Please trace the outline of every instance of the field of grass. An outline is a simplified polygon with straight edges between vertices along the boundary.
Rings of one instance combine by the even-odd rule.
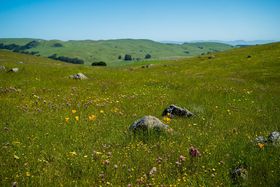
[[[234,48],[231,46],[226,44],[210,42],[191,43],[187,43],[182,45],[176,44],[167,44],[156,42],[149,40],[121,39],[119,40],[104,40],[96,41],[90,40],[76,41],[72,40],[68,41],[50,40],[35,40],[39,41],[39,45],[35,47],[28,50],[29,52],[34,51],[38,51],[41,56],[47,57],[53,54],[57,54],[59,56],[65,56],[73,58],[78,58],[84,60],[86,64],[90,65],[92,62],[101,61],[105,61],[109,65],[114,65],[112,66],[127,64],[133,62],[123,61],[125,54],[130,54],[135,61],[144,60],[146,54],[151,54],[153,60],[158,59],[156,60],[176,59],[184,57],[188,57],[195,56],[205,53],[219,51],[223,51]],[[9,44],[14,43],[20,45],[24,45],[29,42],[33,41],[35,39],[0,39],[0,43]],[[52,46],[57,43],[62,44],[64,47],[54,47]],[[121,55],[123,59],[117,59]]]
[[[101,68],[61,63],[44,58],[4,51],[0,51],[0,64],[8,68],[19,67],[19,72],[15,73],[0,72],[0,117],[1,121],[0,148],[0,186],[10,186],[14,181],[20,186],[143,186],[151,185],[156,186],[229,186],[233,185],[254,186],[280,186],[280,146],[265,145],[262,149],[252,142],[258,135],[267,136],[271,131],[280,131],[280,43],[243,48],[217,53],[209,60],[208,55],[173,61],[165,61],[144,69],[140,65],[134,64],[130,66]],[[145,115],[153,115],[162,120],[161,113],[171,103],[187,108],[196,115],[191,118],[174,118],[169,124],[174,132],[158,136],[135,137],[128,132],[128,127],[136,120]],[[248,179],[234,185],[229,171],[241,164],[247,168]],[[81,81],[69,79],[68,75],[83,72],[90,79]],[[191,158],[188,152],[191,145],[197,147],[201,153],[201,157]],[[179,165],[176,163],[182,154],[187,159]],[[148,174],[154,166],[157,171],[152,175]],[[18,60],[25,63],[17,64]]]

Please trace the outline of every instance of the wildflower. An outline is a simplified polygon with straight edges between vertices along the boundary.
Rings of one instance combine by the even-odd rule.
[[[185,162],[186,161],[186,157],[182,155],[180,155],[179,160],[181,162]]]
[[[105,165],[109,165],[110,163],[111,162],[107,159],[102,162],[104,166]]]
[[[20,158],[16,155],[14,155],[14,159],[18,160]]]
[[[104,111],[102,110],[100,110],[100,113],[104,114]]]
[[[77,156],[77,154],[74,150],[73,152],[69,152],[70,156]]]
[[[164,116],[163,119],[164,122],[168,124],[171,122],[171,118],[167,117],[169,116]]]
[[[74,114],[77,112],[74,108],[72,111],[73,115]]]
[[[68,123],[70,118],[68,117],[66,117],[65,120],[66,123]]]
[[[26,172],[26,176],[29,177],[31,176],[30,172]]]
[[[201,155],[198,149],[192,146],[191,146],[189,150],[189,153],[191,157],[197,157],[201,156]]]
[[[152,176],[157,172],[157,168],[155,167],[154,167],[150,170],[149,175]]]
[[[87,158],[88,156],[89,155],[84,155],[84,158]]]
[[[75,119],[78,123],[79,119],[79,116],[75,116]]]
[[[261,150],[264,149],[265,145],[266,144],[260,143],[258,143],[258,146]]]
[[[96,120],[96,116],[94,115],[90,115],[89,117],[88,115],[88,120],[91,121],[95,121]]]

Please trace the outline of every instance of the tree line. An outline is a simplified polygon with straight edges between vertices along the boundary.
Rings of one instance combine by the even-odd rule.
[[[84,64],[84,61],[80,59],[76,58],[72,58],[63,56],[57,56],[57,54],[54,54],[48,57],[48,58],[61,61],[69,63],[78,64]]]

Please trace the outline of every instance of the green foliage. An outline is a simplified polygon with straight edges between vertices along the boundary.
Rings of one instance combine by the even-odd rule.
[[[0,186],[10,186],[14,181],[20,186],[124,186],[130,184],[134,186],[161,186],[232,186],[233,182],[230,173],[232,169],[240,165],[246,166],[249,178],[245,181],[238,181],[238,186],[279,186],[280,170],[280,150],[278,146],[266,145],[262,149],[252,141],[258,136],[267,136],[271,131],[280,130],[280,92],[279,88],[280,76],[280,43],[236,49],[221,53],[216,53],[214,58],[208,60],[208,55],[173,61],[154,61],[152,68],[144,69],[140,66],[151,62],[141,62],[121,67],[96,68],[59,62],[51,59],[9,52],[4,50],[0,50],[0,65],[10,68],[18,67],[20,72],[12,73],[0,72],[0,117],[1,121],[0,146]],[[146,136],[132,136],[127,129],[132,123],[145,115],[154,115],[162,120],[161,113],[170,103],[185,107],[195,114],[195,117],[186,119],[177,118],[171,119],[169,126],[174,130],[165,134]],[[79,81],[68,78],[68,76],[79,72],[83,73],[90,79]],[[199,149],[201,157],[191,158],[188,152],[191,145]],[[18,64],[19,60],[25,63]]]
[[[150,59],[152,56],[150,54],[146,54],[145,57],[145,59]]]
[[[107,66],[107,64],[105,62],[101,61],[99,62],[94,62],[93,61],[92,66]]]
[[[126,61],[131,61],[132,60],[132,56],[127,54],[125,54],[124,59]]]

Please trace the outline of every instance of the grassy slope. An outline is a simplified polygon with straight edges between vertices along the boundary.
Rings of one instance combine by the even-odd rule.
[[[147,53],[151,54],[153,59],[172,59],[182,57],[199,55],[202,53],[212,52],[213,49],[221,51],[227,50],[233,48],[229,45],[218,43],[199,43],[199,46],[203,46],[203,49],[198,48],[195,44],[186,44],[182,45],[172,44],[164,44],[148,40],[121,39],[122,40],[107,40],[93,41],[89,40],[79,41],[69,41],[65,42],[56,40],[52,40],[48,41],[44,40],[40,40],[40,46],[31,49],[28,51],[39,51],[41,55],[46,57],[51,55],[55,53],[59,55],[71,57],[77,57],[86,61],[87,64],[90,64],[95,61],[104,61],[110,64],[116,62],[120,62],[114,64],[121,64],[125,63],[121,60],[117,60],[120,54],[123,58],[125,54],[130,54],[134,59],[139,58],[143,59]],[[10,44],[14,43],[22,45],[24,41],[28,42],[28,39],[0,39],[0,43]],[[56,43],[60,43],[64,45],[64,47],[51,47]],[[33,40],[34,39],[29,39],[29,42]],[[189,51],[188,55],[185,51]]]
[[[208,59],[206,56],[176,61],[167,61],[163,64],[157,64],[148,69],[143,69],[136,65],[123,68],[95,68],[61,63],[42,58],[0,51],[0,64],[9,67],[20,67],[20,72],[13,74],[0,72],[0,115],[1,123],[0,186],[8,186],[15,180],[22,186],[71,186],[78,185],[93,186],[110,184],[124,186],[137,183],[137,179],[152,184],[176,184],[180,186],[228,186],[232,184],[229,173],[232,168],[241,163],[248,165],[248,180],[243,184],[249,186],[279,186],[280,171],[279,164],[280,147],[266,146],[263,151],[250,141],[259,135],[266,136],[269,132],[280,129],[280,91],[279,87],[280,77],[280,43],[268,45],[237,49],[216,54],[214,59]],[[170,125],[174,130],[174,134],[163,136],[158,139],[134,139],[127,134],[128,126],[143,115],[153,115],[160,118],[162,110],[171,103],[186,107],[198,115],[192,119],[173,119]],[[191,161],[188,155],[188,149],[191,144],[199,148],[202,153],[201,157]],[[66,78],[72,73],[84,72],[90,79],[83,81],[77,81]],[[181,154],[188,157],[182,168],[178,168],[175,163]],[[154,177],[144,177],[153,167],[157,167],[157,172]],[[91,114],[98,116],[95,122],[89,122],[87,118]],[[102,152],[101,155],[92,156],[94,151]],[[161,165],[155,160],[159,157],[163,158]],[[70,122],[65,124],[65,117],[70,117]],[[107,158],[110,162],[108,166],[103,165]],[[76,115],[71,113],[71,109],[77,109]],[[75,123],[74,116],[79,116],[79,121]],[[22,60],[25,64],[15,64]],[[246,58],[249,54],[253,58]],[[116,170],[113,165],[119,166]],[[11,87],[18,90],[7,89]]]

